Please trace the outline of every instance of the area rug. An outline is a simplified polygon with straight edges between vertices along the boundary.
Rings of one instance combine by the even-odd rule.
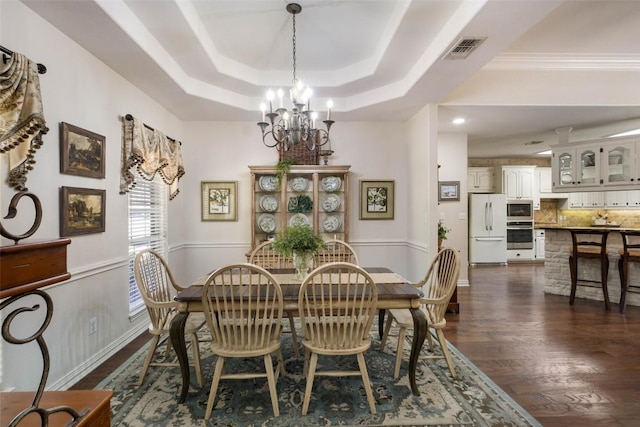
[[[294,358],[290,335],[283,333],[283,350],[286,372],[277,382],[280,416],[274,418],[266,380],[222,380],[210,420],[203,421],[215,359],[205,342],[201,344],[204,386],[198,387],[192,370],[190,390],[185,404],[176,403],[182,381],[179,368],[165,367],[151,367],[142,386],[136,385],[147,347],[141,349],[96,388],[114,390],[114,395],[111,401],[112,425],[128,427],[173,426],[286,426],[533,426],[542,426],[506,394],[453,346],[449,344],[458,377],[453,379],[444,360],[420,360],[416,377],[421,393],[418,397],[411,393],[407,374],[408,358],[403,362],[400,379],[393,379],[396,342],[391,336],[384,351],[379,350],[380,343],[377,332],[372,332],[374,343],[365,355],[378,413],[371,415],[360,377],[333,378],[329,377],[316,378],[308,415],[300,416],[305,386],[302,358]],[[354,357],[320,359],[320,369],[338,365],[344,368],[358,368]],[[258,370],[263,369],[261,359],[244,359],[231,362],[228,368],[254,366]],[[155,353],[161,357],[164,353],[161,347]]]

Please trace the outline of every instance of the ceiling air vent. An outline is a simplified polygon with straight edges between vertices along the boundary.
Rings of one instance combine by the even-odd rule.
[[[472,51],[476,49],[487,37],[463,37],[456,41],[453,45],[447,52],[443,57],[444,60],[451,60],[464,59],[470,55]]]

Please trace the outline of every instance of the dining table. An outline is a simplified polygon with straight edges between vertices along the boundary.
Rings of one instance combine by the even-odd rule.
[[[419,354],[422,348],[427,332],[427,320],[425,314],[420,308],[420,299],[424,293],[400,275],[385,267],[364,267],[376,284],[378,292],[377,306],[379,317],[379,333],[381,338],[383,332],[386,309],[409,309],[412,315],[414,326],[414,331],[409,363],[409,377],[411,390],[415,396],[420,394],[416,381],[416,372]],[[190,313],[203,312],[202,295],[203,286],[206,282],[209,274],[199,278],[188,287],[178,293],[174,298],[178,303],[177,312],[170,325],[170,341],[177,354],[182,377],[182,384],[178,402],[183,403],[187,398],[190,381],[190,375],[184,331],[187,318]],[[281,287],[283,295],[283,311],[295,313],[298,311],[298,293],[302,281],[297,278],[293,269],[275,269],[269,270]]]

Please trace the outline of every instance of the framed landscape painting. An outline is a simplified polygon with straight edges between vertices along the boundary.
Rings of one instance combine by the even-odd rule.
[[[460,201],[460,185],[459,181],[439,181],[438,201]]]
[[[394,181],[376,181],[360,180],[360,220],[389,220],[394,218]]]
[[[93,189],[70,187],[61,187],[60,196],[60,233],[61,237],[98,233],[105,231],[105,222],[106,190]]]
[[[205,182],[201,182],[202,202],[202,221],[237,221],[237,181],[211,181]]]
[[[105,137],[89,131],[67,123],[60,122],[60,172],[64,174],[74,175],[101,179],[105,178]]]

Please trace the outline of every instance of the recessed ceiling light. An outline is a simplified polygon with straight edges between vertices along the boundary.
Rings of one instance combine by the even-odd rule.
[[[552,155],[552,150],[548,150],[544,151],[536,153],[536,155],[541,155],[545,156],[549,155],[548,156]]]
[[[464,118],[460,117],[459,117],[452,120],[452,123],[457,125],[465,123],[466,120]]]

